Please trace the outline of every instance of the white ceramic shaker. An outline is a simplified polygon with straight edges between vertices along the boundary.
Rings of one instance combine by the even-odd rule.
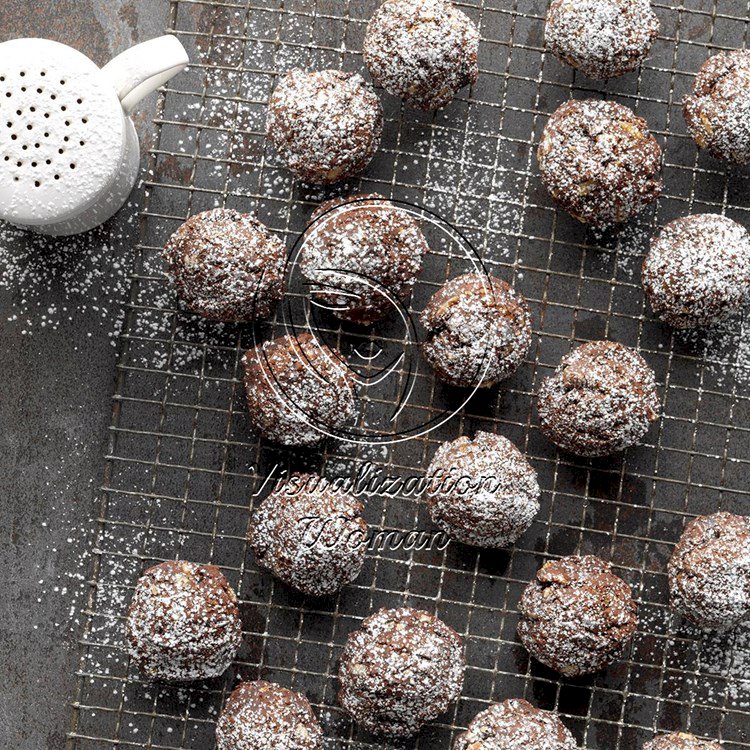
[[[17,39],[0,44],[0,219],[49,235],[68,235],[88,230],[104,222],[122,206],[136,182],[139,164],[139,141],[129,114],[139,101],[188,65],[188,55],[176,37],[168,35],[139,44],[121,54],[100,69],[80,51],[51,40],[31,38]]]

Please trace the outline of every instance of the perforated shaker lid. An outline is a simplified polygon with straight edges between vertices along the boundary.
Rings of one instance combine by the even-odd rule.
[[[73,48],[50,40],[38,39],[17,39],[0,44],[0,218],[22,225],[43,225],[74,216],[87,208],[112,182],[120,166],[125,140],[125,125],[121,106],[115,91],[91,60]]]

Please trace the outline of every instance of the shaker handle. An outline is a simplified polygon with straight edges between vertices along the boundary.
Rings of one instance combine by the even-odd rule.
[[[107,77],[114,88],[126,114],[130,114],[140,100],[157,89],[186,67],[189,62],[188,54],[179,40],[174,35],[165,35],[133,46],[114,58],[100,70]]]

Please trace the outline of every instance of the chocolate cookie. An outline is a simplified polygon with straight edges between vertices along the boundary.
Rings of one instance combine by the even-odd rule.
[[[350,634],[343,652],[339,669],[339,702],[358,724],[368,732],[396,737],[407,737],[418,733],[423,724],[436,718],[459,698],[463,685],[465,664],[462,640],[458,634],[436,617],[425,612],[407,608],[383,609],[364,620],[360,628]]]
[[[706,629],[721,630],[731,628],[750,618],[750,518],[722,512],[711,515],[698,517],[687,524],[668,564],[671,605],[690,620]]]
[[[559,107],[549,120],[543,132],[538,150],[538,158],[543,184],[560,206],[581,222],[597,226],[606,226],[627,221],[659,197],[663,186],[660,177],[661,148],[649,131],[645,120],[637,116],[628,108],[615,102],[594,100],[570,100]]]
[[[553,375],[543,380],[538,393],[538,408],[541,431],[554,443],[562,449],[583,457],[598,457],[617,453],[639,442],[653,422],[659,418],[661,409],[653,371],[636,351],[616,342],[596,341],[583,344],[564,356]]]
[[[288,335],[266,342],[247,352],[244,357],[246,391],[250,420],[253,426],[261,435],[274,442],[289,446],[311,446],[320,443],[327,435],[334,434],[352,421],[356,412],[357,404],[352,373],[344,363],[339,352],[327,346],[309,333],[303,333],[295,337]]]
[[[524,699],[511,699],[495,705],[477,715],[470,724],[466,732],[459,734],[454,742],[452,750],[577,750],[577,745],[571,733],[554,713],[538,709]]]
[[[684,101],[683,112],[688,130],[699,147],[705,148],[713,157],[743,165],[750,162],[750,51],[742,49],[729,52],[722,52],[709,58],[701,68],[695,80],[692,92]]]
[[[642,279],[647,298],[656,315],[674,328],[689,328],[714,325],[740,309],[750,296],[750,235],[744,227],[728,218],[714,214],[703,214],[680,218],[666,225],[652,243],[643,265]]]
[[[469,273],[450,280],[432,296],[419,318],[427,333],[423,348],[424,355],[440,379],[452,385],[463,387],[491,387],[515,372],[530,349],[532,332],[530,316],[526,300],[503,280],[487,275]]]
[[[305,182],[317,184],[327,184],[348,178],[364,170],[371,160],[379,145],[383,123],[382,107],[374,89],[359,74],[330,70],[307,72],[294,68],[281,78],[269,101],[267,117],[267,134],[274,146],[281,161]]]
[[[698,738],[691,734],[680,732],[661,735],[647,742],[643,746],[643,750],[722,750],[722,746],[715,742],[698,739]]]
[[[479,32],[476,26],[467,16],[448,0],[386,0],[368,23],[363,48],[364,61],[374,81],[390,93],[402,99],[410,106],[427,111],[442,107],[449,103],[460,89],[476,82],[478,75]]]
[[[649,0],[552,0],[546,20],[545,35],[546,46],[559,60],[579,70],[591,78],[602,79],[617,77],[636,69],[648,54],[660,28],[659,20],[653,11]]]
[[[429,247],[417,222],[405,211],[375,193],[331,200],[322,204],[312,215],[312,225],[300,250],[299,261],[302,274],[317,285],[316,296],[340,318],[357,323],[368,325],[384,317],[393,306],[389,297],[408,305],[414,283]]]
[[[333,595],[358,576],[364,563],[366,550],[367,525],[361,516],[364,509],[362,504],[324,478],[310,474],[295,474],[268,496],[254,513],[248,539],[259,565],[270,570],[274,575],[288,585],[307,595],[315,597]]]
[[[268,750],[272,748],[279,750],[322,750],[324,742],[322,730],[308,700],[304,695],[289,690],[274,683],[257,681],[240,683],[229,697],[219,717],[216,729],[217,750]]]
[[[219,569],[212,565],[203,565],[182,561],[168,561],[147,569],[138,581],[127,616],[126,633],[131,658],[148,680],[182,682],[207,679],[221,675],[231,664],[240,646],[242,635],[236,595]]]
[[[528,528],[539,509],[540,490],[535,471],[521,452],[504,436],[478,431],[473,440],[465,436],[444,444],[439,447],[427,471],[428,486],[427,505],[433,521],[451,537],[465,544],[493,548],[506,547],[515,542]]]
[[[548,562],[538,571],[535,578],[525,590],[519,605],[521,616],[518,626],[518,635],[522,643],[532,656],[545,665],[567,677],[575,677],[600,671],[621,657],[637,628],[637,607],[628,584],[611,572],[611,565],[595,556],[571,556]]]
[[[283,294],[284,282],[283,274],[287,248],[254,216],[229,209],[217,208],[190,217],[170,238],[164,247],[164,257],[168,265],[168,275],[182,300],[195,312],[209,319],[232,322],[251,321],[270,316]]]

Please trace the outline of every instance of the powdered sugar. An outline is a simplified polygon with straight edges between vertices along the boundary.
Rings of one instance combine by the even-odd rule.
[[[546,285],[543,292],[541,282],[538,286],[533,283],[533,268],[547,269],[551,293],[556,294],[560,288],[560,284],[565,282],[565,277],[558,277],[556,270],[562,262],[566,271],[571,270],[576,273],[577,246],[560,245],[550,242],[550,252],[551,274],[549,266],[545,266],[546,252],[541,257],[532,251],[532,242],[526,240],[526,234],[532,234],[545,251],[548,238],[545,226],[536,223],[535,216],[530,216],[527,210],[527,201],[537,202],[535,197],[528,197],[523,182],[524,176],[515,172],[502,175],[503,166],[492,166],[498,152],[502,165],[508,165],[519,173],[525,171],[525,153],[511,141],[501,140],[496,152],[495,142],[485,137],[500,132],[500,118],[505,110],[497,109],[493,119],[494,129],[490,124],[484,125],[472,117],[469,127],[471,130],[463,143],[461,137],[454,137],[456,130],[464,126],[464,121],[448,120],[439,120],[445,115],[438,115],[438,119],[427,126],[421,134],[411,118],[399,123],[398,131],[395,121],[392,125],[393,137],[402,139],[396,144],[389,145],[398,151],[398,162],[394,170],[393,178],[395,181],[393,187],[394,194],[399,195],[401,190],[405,190],[402,183],[420,186],[419,200],[426,205],[436,207],[442,215],[458,217],[458,222],[463,222],[473,230],[477,227],[490,227],[487,232],[475,232],[478,239],[477,247],[483,249],[485,257],[493,259],[500,258],[511,263],[516,259],[513,248],[518,244],[520,253],[528,262],[525,277],[528,283],[524,285],[535,300],[547,293]],[[321,698],[319,693],[315,700],[330,702],[331,696],[330,689],[332,684],[329,678],[333,657],[327,660],[323,652],[326,647],[312,642],[318,639],[316,634],[310,635],[308,628],[312,622],[317,622],[322,619],[317,610],[311,615],[309,610],[301,617],[297,617],[293,612],[284,609],[287,595],[280,586],[275,586],[272,594],[270,585],[262,591],[264,600],[263,604],[269,614],[289,614],[291,628],[280,627],[278,620],[269,616],[268,621],[255,622],[253,615],[252,628],[257,624],[267,640],[269,657],[283,653],[289,655],[289,661],[283,660],[279,655],[279,660],[273,663],[272,669],[277,666],[282,670],[285,679],[289,674],[289,680],[298,685],[313,686],[315,692],[326,684],[326,691]],[[293,226],[302,226],[302,219],[307,217],[309,210],[307,202],[303,205],[290,201],[292,197],[306,200],[317,200],[323,195],[323,191],[308,191],[303,188],[301,194],[298,187],[290,188],[292,180],[289,175],[281,176],[272,169],[272,165],[267,161],[263,163],[259,154],[253,154],[253,170],[260,162],[263,173],[263,184],[257,189],[262,195],[256,200],[256,187],[248,187],[248,181],[238,180],[229,186],[230,199],[243,201],[242,206],[254,206],[256,201],[276,219],[274,226],[284,226],[287,210],[292,217]],[[329,19],[326,14],[330,11],[335,17],[345,4],[325,3],[316,6],[322,10],[321,17],[314,19],[301,12],[298,17],[289,5],[285,5],[283,13],[267,15],[262,11],[247,14],[254,29],[248,34],[250,37],[261,36],[265,38],[267,28],[273,35],[276,31],[271,25],[277,23],[282,30],[279,34],[281,42],[278,46],[279,69],[289,61],[294,60],[296,64],[308,64],[311,60],[305,57],[311,54],[309,49],[303,45],[285,45],[284,34],[291,35],[288,29],[298,29],[294,32],[296,41],[305,41],[308,28],[315,26],[319,39],[321,26],[329,29],[339,24],[338,19]],[[143,721],[149,721],[156,726],[153,742],[178,746],[181,742],[177,736],[170,742],[165,742],[165,736],[159,732],[169,720],[164,714],[175,713],[178,717],[184,716],[187,735],[192,738],[191,730],[194,725],[194,719],[203,720],[208,717],[214,716],[219,704],[216,693],[195,693],[191,695],[185,691],[182,695],[183,703],[177,703],[166,710],[160,702],[158,710],[147,706],[147,713],[155,712],[156,716],[144,718]],[[189,372],[196,373],[201,372],[202,362],[206,362],[213,355],[216,361],[222,361],[229,365],[232,357],[225,352],[220,356],[216,346],[227,342],[222,340],[222,336],[214,334],[220,327],[205,324],[201,321],[194,320],[186,326],[187,315],[166,313],[172,316],[168,320],[176,319],[177,331],[174,337],[181,341],[186,331],[193,340],[199,340],[201,349],[197,349],[196,361],[180,362],[170,368],[190,367]],[[500,659],[506,663],[499,673],[482,672],[470,691],[467,687],[467,701],[462,706],[455,723],[464,723],[469,717],[466,712],[466,707],[470,705],[468,701],[483,700],[491,689],[501,692],[506,685],[513,685],[513,675],[506,676],[504,669],[517,674],[517,665],[513,666],[512,660],[518,650],[504,640],[497,644]],[[238,479],[233,474],[237,471],[244,472],[256,446],[250,434],[245,428],[241,417],[238,413],[241,407],[234,402],[234,414],[240,423],[237,433],[232,433],[231,461],[227,462],[224,458],[218,458],[210,465],[212,469],[226,470],[231,478],[237,480],[237,484],[244,485],[247,480],[244,476]],[[226,101],[219,105],[220,99],[211,98],[213,94],[220,90],[218,84],[209,83],[209,97],[194,96],[189,100],[195,103],[196,109],[192,109],[189,121],[199,124],[207,119],[221,127],[237,128],[241,130],[244,126],[241,119],[237,124],[229,120],[227,112],[230,108]],[[479,631],[476,625],[486,611],[482,606],[483,599],[472,597],[471,602],[464,607],[456,608],[456,612],[471,618],[471,626],[466,628],[470,635],[475,662],[480,667],[488,666],[481,660],[486,652],[481,646],[486,643],[488,647],[495,648],[494,644],[486,642],[483,636],[485,631]],[[586,703],[591,691],[593,704],[606,706],[604,721],[608,722],[613,716],[617,716],[620,708],[619,698],[609,689],[611,683],[607,683],[602,690],[599,683],[590,690],[580,691],[575,687],[564,686],[559,694],[562,701],[573,694],[582,696],[581,703]],[[478,571],[466,570],[465,566],[471,566],[475,556],[470,554],[455,556],[455,546],[445,559],[446,581],[456,576],[461,584],[461,575],[465,577],[467,586],[477,581],[480,585],[490,580],[481,564]],[[210,160],[214,158],[227,160],[226,142],[222,140],[221,134],[208,130],[204,130],[201,146],[201,156],[197,162],[205,167],[207,173],[212,169],[212,175],[221,168],[221,164],[214,165]],[[349,723],[339,718],[340,713],[334,711],[335,719],[327,725],[327,732],[330,738],[328,745],[335,744],[361,743],[358,737],[353,740]],[[368,595],[367,585],[374,581],[375,585],[376,597],[380,597],[382,593],[381,588],[388,588],[395,592],[399,590],[396,582],[398,578],[394,575],[385,576],[381,567],[377,578],[369,579],[350,593],[352,598],[359,596],[364,600]],[[134,705],[133,695],[140,699],[143,694],[142,685],[129,685],[129,702],[125,704],[122,721],[120,738],[126,741],[133,739],[127,726],[133,722],[131,711],[139,709]],[[556,352],[555,344],[560,342],[558,335],[568,335],[565,329],[568,318],[562,316],[556,321],[546,320],[551,336],[545,339],[542,349],[542,359],[551,352],[549,346]],[[429,589],[433,574],[442,576],[442,564],[439,572],[436,566],[428,570],[423,583],[419,581],[421,567],[415,566],[417,573],[411,580],[411,584],[408,588],[411,596],[423,596],[430,593]],[[492,413],[492,418],[496,416],[503,420],[507,417],[514,422],[518,421],[523,422],[523,416],[511,415],[505,410],[506,404],[523,406],[529,400],[524,396],[514,394],[498,404],[498,411]],[[726,642],[722,643],[721,663],[726,665],[727,672],[732,674],[732,690],[739,689],[743,674],[748,671],[729,666],[731,645]],[[262,83],[265,77],[261,75],[245,76],[248,90],[252,90],[251,98],[260,102],[264,102],[267,95]],[[239,516],[240,509],[231,507],[232,499],[223,487],[221,493],[217,494],[215,507],[222,516],[226,513]],[[446,721],[424,738],[421,744],[429,744],[434,742],[435,747],[447,746],[448,740],[445,725],[450,722]],[[247,566],[245,572],[246,578],[243,584],[244,597],[255,602],[259,579],[254,571],[250,575]],[[636,707],[635,711],[648,700],[648,696],[641,697],[641,693],[648,692],[655,683],[654,679],[645,679],[639,683],[640,687],[633,686],[633,690],[637,691],[638,696],[627,699]],[[157,349],[154,355],[149,355],[149,350],[135,351],[130,350],[127,360],[128,365],[136,364],[142,359],[147,360],[150,356],[154,356],[161,363],[161,350]],[[233,539],[225,540],[217,536],[216,558],[224,561],[229,557]],[[618,311],[621,300],[632,292],[640,305],[640,296],[637,289],[631,290],[620,287],[613,283],[613,295]],[[186,528],[205,528],[190,521],[176,521],[172,518],[168,523],[175,526],[174,544],[179,545],[178,535]],[[505,120],[507,132],[514,133],[522,139],[526,131],[521,132],[522,122],[513,119],[509,110]],[[498,194],[500,198],[493,197],[487,198],[482,193],[493,181],[507,189],[507,193]],[[223,80],[227,80],[225,96],[235,96],[232,90],[233,82],[243,77],[239,68],[232,72],[234,79],[227,73]],[[102,662],[94,671],[98,674],[109,672],[110,662],[100,651],[93,656],[94,663],[98,658]],[[204,15],[209,18],[214,12],[222,18],[225,12],[228,18],[236,11],[234,7],[212,7]],[[132,537],[117,545],[112,541],[112,546],[119,551],[127,550],[128,555],[135,554]],[[222,23],[218,23],[215,29],[216,33],[211,37],[210,43],[216,47],[224,43],[222,31],[224,27]],[[203,6],[178,3],[178,10],[185,18],[189,17],[187,11],[195,9],[202,13]],[[127,569],[114,578],[117,582],[127,584],[132,581],[128,558]],[[629,537],[618,535],[613,543],[619,552],[632,541]],[[254,674],[256,669],[261,670],[268,668],[269,662],[261,654],[260,665],[242,666]],[[224,433],[221,429],[210,429],[206,434],[213,440],[226,440]],[[575,243],[581,241],[582,234],[575,232],[574,236],[553,235],[557,240],[562,239],[564,244],[569,238]],[[652,630],[649,625],[642,629],[646,637],[652,633],[661,636],[660,624],[655,624]],[[388,506],[388,512],[402,511],[409,506],[400,501]],[[618,317],[616,313],[614,318],[607,318],[607,323],[630,325],[632,321]],[[423,166],[426,173],[424,181],[417,181],[415,176],[418,172],[417,157]],[[559,487],[567,492],[568,488],[577,495],[582,493],[578,484],[572,486],[566,482],[563,489],[562,479]],[[170,124],[164,126],[164,132],[169,136],[167,143],[173,143],[172,138],[177,128]],[[589,271],[594,262],[595,250],[589,249],[586,260],[586,270]],[[580,707],[582,716],[586,709],[585,705],[581,707],[576,697],[567,706],[573,705],[571,712],[577,713]],[[158,491],[166,494],[176,487],[182,489],[178,482],[163,485]],[[392,177],[390,169],[384,167],[384,172],[377,175],[385,180],[385,188],[389,187],[388,182]],[[134,454],[125,447],[120,447],[117,453],[117,458],[128,458]],[[549,66],[554,70],[554,62],[546,57],[544,81],[547,82],[550,71]],[[519,16],[517,23],[517,34],[521,35],[525,34],[525,20]],[[175,549],[169,544],[164,544],[164,550],[156,553],[172,557]],[[508,87],[514,92],[523,90],[521,84],[515,77]],[[336,466],[337,461],[336,456],[326,453],[326,467]],[[595,534],[588,531],[592,528],[589,518],[585,524],[587,529],[583,537],[588,541]],[[514,65],[519,65],[523,59],[520,55],[527,51],[522,48],[516,54],[514,50]],[[170,297],[163,305],[167,312],[175,308],[174,299]],[[628,714],[628,720],[638,724],[644,718],[640,712],[637,716]],[[469,109],[471,115],[475,115],[482,105],[473,101]],[[115,602],[114,598],[110,600],[102,596],[102,607],[95,608],[98,614],[105,611],[104,605],[110,601]],[[696,472],[690,481],[694,486],[704,478]],[[106,689],[123,690],[119,683],[109,682]],[[497,586],[504,585],[504,577],[494,576],[493,584]],[[110,524],[109,519],[113,517],[115,510],[107,514],[106,525],[110,530],[117,527]],[[601,724],[593,723],[588,739],[591,744],[593,734]],[[216,69],[206,68],[205,75],[217,78]],[[152,689],[146,693],[147,701],[156,696],[159,691]],[[500,622],[500,616],[489,612],[487,620]],[[525,546],[514,559],[520,561],[525,560]],[[679,653],[683,653],[690,648],[682,638]],[[490,80],[499,82],[493,94],[504,85],[501,78],[494,79],[487,76]],[[115,617],[121,615],[121,609],[112,605],[111,610]],[[142,722],[139,739],[143,744],[146,740]],[[591,286],[588,278],[580,284],[584,291]],[[199,478],[209,475],[196,471],[191,471],[192,476]],[[139,498],[133,503],[133,508],[140,508],[144,501]],[[329,35],[333,38],[333,47],[338,47],[335,30]],[[112,556],[105,558],[104,568],[108,571]],[[447,600],[454,598],[445,589],[440,591]],[[539,109],[546,109],[548,102],[542,99],[539,103]],[[542,694],[558,696],[558,690],[552,689]],[[117,700],[102,704],[117,709]],[[206,386],[214,388],[215,384],[209,376],[206,381]],[[356,32],[359,21],[355,21],[348,27]],[[532,82],[528,80],[530,97],[533,102]],[[328,53],[316,49],[312,54],[322,56]],[[223,400],[218,406],[223,409],[231,408]],[[400,563],[408,561],[398,559],[398,571],[406,567]],[[529,75],[533,77],[537,73],[537,69],[530,67]],[[190,153],[190,139],[186,136],[186,150]],[[553,303],[549,308],[550,312],[560,312]],[[178,350],[185,351],[181,347],[175,346],[173,352],[170,356],[174,356]],[[353,5],[349,4],[352,10],[352,16],[356,15],[358,9]],[[530,181],[534,195],[539,195],[533,190],[535,181],[531,176]],[[505,235],[506,228],[517,234],[510,236]],[[552,535],[560,531],[559,527],[552,526]],[[164,347],[168,354],[173,351],[170,344]],[[726,485],[729,490],[733,487],[732,481],[728,479]],[[241,8],[238,14],[244,17],[247,9]],[[204,734],[208,734],[212,727],[206,727],[204,722]],[[606,269],[607,257],[603,258],[601,266]],[[233,163],[232,169],[243,170],[243,166],[238,166]],[[519,100],[515,98],[510,106],[518,106]],[[642,667],[639,663],[632,667],[634,672]],[[550,213],[545,209],[539,213],[546,217]],[[148,320],[144,324],[146,336],[150,335],[147,328]],[[256,49],[255,42],[251,42],[251,53]],[[172,394],[165,389],[168,399],[172,401]],[[114,648],[119,647],[119,641],[112,641]],[[645,472],[639,462],[638,473]],[[651,714],[647,714],[645,722],[651,721]],[[270,63],[264,61],[258,65],[264,67]],[[145,458],[150,459],[153,454],[146,452]],[[628,734],[633,727],[628,726],[624,731]],[[631,510],[629,504],[624,506],[629,514]],[[255,606],[247,607],[248,611],[255,611]],[[96,617],[97,628],[102,618]],[[192,508],[192,503],[187,502],[184,506]],[[497,4],[485,3],[484,8]],[[493,69],[503,67],[493,63]],[[161,186],[158,191],[162,195],[169,190],[161,191]],[[626,482],[631,482],[629,473],[626,477]],[[575,332],[580,335],[582,331],[578,327]],[[161,514],[156,512],[157,524]],[[705,410],[698,419],[702,419],[706,414]],[[675,459],[675,464],[678,471],[680,465]],[[251,167],[245,167],[246,173],[250,172]],[[194,482],[191,486],[191,495],[195,487]],[[330,45],[331,39],[327,38],[325,43]],[[144,333],[137,327],[135,333]],[[509,18],[511,13],[501,12]],[[139,324],[144,318],[138,315]],[[561,522],[567,523],[568,515]],[[523,224],[519,221],[521,217],[525,218]],[[700,186],[704,185],[701,174]],[[519,232],[524,238],[517,239]],[[190,436],[189,429],[183,434]],[[264,455],[269,448],[263,447]],[[576,470],[577,477],[583,473]],[[336,638],[340,637],[340,631],[337,631]],[[582,727],[583,722],[581,721],[576,725]],[[190,128],[185,128],[186,132],[191,133]],[[398,451],[394,450],[394,455],[399,456]],[[473,133],[475,128],[482,132]],[[603,322],[603,315],[597,319]],[[337,617],[337,622],[341,623],[342,619]],[[133,333],[135,329],[131,328],[128,332]],[[201,70],[201,80],[205,71]],[[198,443],[199,448],[206,444]],[[649,448],[648,456],[653,455]],[[532,685],[540,684],[535,680]],[[516,206],[510,206],[511,200]],[[392,597],[396,594],[392,593],[387,596]],[[344,22],[339,26],[344,29]],[[535,60],[530,60],[532,67]],[[262,106],[255,108],[262,111]],[[197,185],[206,184],[198,181]],[[398,464],[399,458],[393,459]],[[237,468],[240,461],[242,468]],[[160,475],[165,472],[160,468]],[[112,711],[113,716],[120,716]],[[287,672],[289,666],[293,671]],[[488,16],[485,12],[485,23]],[[517,39],[523,39],[523,36],[518,36]],[[320,58],[314,57],[317,63]],[[158,338],[169,338],[163,335]],[[679,679],[684,678],[681,672]],[[239,35],[235,27],[235,35]],[[696,46],[688,49],[696,50]],[[618,279],[622,278],[618,271]],[[293,659],[293,667],[289,665]],[[294,8],[301,7],[298,3]],[[312,4],[305,7],[313,8]],[[404,595],[398,594],[397,599]],[[609,281],[609,276],[603,278]],[[716,466],[715,461],[710,466]],[[707,665],[705,671],[710,671]],[[439,733],[439,738],[433,740]],[[653,696],[659,695],[654,691]],[[649,341],[653,345],[653,338]],[[634,477],[634,481],[641,481]],[[561,509],[559,504],[555,508]],[[295,637],[300,640],[294,642]],[[228,502],[230,507],[224,505]],[[548,685],[547,680],[542,681]],[[208,36],[203,37],[208,41]],[[174,150],[180,151],[181,147]],[[206,412],[201,412],[200,417]],[[740,413],[736,412],[739,419]],[[632,469],[632,464],[627,465]],[[648,655],[655,658],[654,654]],[[481,165],[487,165],[484,169]],[[617,329],[622,333],[623,329]],[[614,504],[614,498],[610,498]],[[493,687],[489,687],[492,681]],[[189,710],[189,704],[193,704]],[[538,289],[539,295],[535,294]],[[571,301],[566,298],[565,302]],[[560,510],[561,516],[564,511]],[[206,200],[210,197],[204,196]],[[479,636],[475,637],[478,631]],[[351,58],[346,59],[351,62]],[[570,259],[570,263],[565,262]],[[451,723],[455,720],[451,718]]]
[[[36,328],[54,330],[88,312],[111,335],[113,347],[123,319],[122,305],[126,297],[129,285],[128,276],[133,257],[128,236],[110,236],[105,230],[96,230],[83,235],[52,240],[3,223],[0,229],[0,292],[12,295],[14,313],[7,322],[19,327],[25,335],[33,335]]]
[[[700,641],[701,659],[701,673],[720,678],[725,681],[727,703],[736,709],[745,710],[750,709],[750,627],[744,625],[730,631],[705,633]],[[696,679],[700,680],[700,674]]]

